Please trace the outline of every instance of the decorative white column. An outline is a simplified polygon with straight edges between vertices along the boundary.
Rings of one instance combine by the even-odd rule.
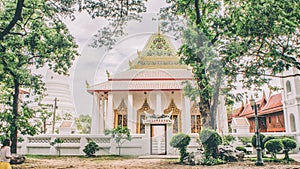
[[[98,101],[99,97],[99,93],[95,92],[93,94],[93,108],[92,115],[91,134],[98,134],[99,132],[99,108],[98,110],[99,106],[98,103],[99,103]]]
[[[99,127],[99,133],[97,134],[104,134],[104,98],[102,94],[99,98],[99,125],[98,123]]]
[[[156,107],[155,114],[159,115],[162,114],[163,114],[162,109],[162,101],[161,94],[159,91],[156,95]]]
[[[131,134],[135,134],[136,132],[136,121],[134,117],[133,106],[133,97],[132,93],[128,93],[128,101],[127,105],[128,109],[128,127],[130,130]]]
[[[113,129],[114,125],[113,127],[114,123],[114,114],[113,107],[114,109],[113,104],[113,95],[112,93],[108,93],[107,113],[106,126],[107,129]]]
[[[182,132],[185,133],[191,133],[191,112],[190,114],[191,105],[190,105],[191,103],[189,98],[183,94],[183,110],[181,114],[182,124]]]

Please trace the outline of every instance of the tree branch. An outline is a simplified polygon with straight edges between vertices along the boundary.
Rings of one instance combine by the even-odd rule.
[[[281,79],[285,78],[294,77],[298,77],[299,76],[300,78],[300,74],[296,74],[284,75],[277,75],[267,74],[261,73],[257,73],[254,75],[263,76],[272,77],[277,78],[281,78]],[[244,74],[247,72],[243,71],[238,71],[239,74]]]
[[[196,19],[196,23],[198,26],[201,22],[201,19],[199,7],[199,0],[195,0],[195,4],[193,5],[195,5]]]
[[[14,16],[13,18],[5,29],[1,32],[0,33],[0,39],[1,41],[5,38],[3,37],[6,36],[19,20],[22,20],[22,11],[24,4],[24,0],[18,0],[17,5]]]

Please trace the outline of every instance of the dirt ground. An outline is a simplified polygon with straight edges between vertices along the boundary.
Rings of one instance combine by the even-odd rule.
[[[181,165],[176,163],[176,160],[168,159],[135,159],[137,158],[106,160],[107,159],[95,158],[71,157],[63,157],[59,158],[47,158],[43,159],[37,158],[27,158],[24,164],[18,165],[12,165],[13,169],[190,169],[197,168],[204,169],[202,168],[213,169],[259,169],[300,169],[300,163],[296,162],[292,164],[265,163],[265,166],[261,167],[256,167],[253,162],[248,161],[232,163],[214,166],[195,166]]]

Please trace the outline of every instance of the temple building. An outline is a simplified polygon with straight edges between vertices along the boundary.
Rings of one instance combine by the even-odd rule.
[[[148,145],[145,151],[149,154],[169,154],[169,142],[173,134],[182,132],[190,134],[199,133],[201,126],[201,116],[198,106],[185,95],[183,91],[184,86],[183,81],[193,81],[193,75],[190,69],[186,65],[180,64],[175,48],[168,37],[160,33],[154,33],[148,40],[145,46],[142,50],[137,52],[137,58],[129,63],[130,69],[126,71],[117,73],[109,77],[107,81],[92,86],[87,89],[89,93],[93,95],[93,107],[91,134],[103,134],[106,129],[111,129],[119,126],[127,126],[130,130],[132,134],[139,135],[151,142],[144,141]],[[228,133],[227,118],[224,103],[221,99],[219,109],[218,129],[222,133]]]
[[[259,132],[286,132],[285,125],[285,120],[282,101],[282,93],[274,94],[270,93],[267,99],[264,92],[263,93],[262,98],[256,102],[258,112],[258,116]],[[247,100],[246,104],[243,103],[240,107],[234,110],[232,114],[228,119],[230,124],[232,128],[232,133],[245,134],[250,133],[248,132],[255,133],[255,113],[253,108]],[[246,127],[248,131],[244,130]]]

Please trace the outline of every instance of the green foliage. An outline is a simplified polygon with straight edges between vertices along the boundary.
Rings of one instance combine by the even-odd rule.
[[[52,146],[55,146],[56,151],[57,150],[59,158],[61,155],[61,144],[65,141],[63,139],[59,138],[54,138],[56,139],[52,142],[50,142],[51,147]]]
[[[219,146],[222,142],[222,138],[216,131],[209,129],[203,129],[200,133],[199,138],[205,150],[205,154],[206,158],[210,157],[211,155],[213,158],[217,158],[218,154],[218,144]]]
[[[117,127],[111,130],[106,129],[105,131],[105,135],[109,135],[109,133],[114,140],[115,140],[118,145],[119,149],[119,156],[121,153],[121,147],[120,147],[126,140],[131,141],[131,139],[130,130],[125,126],[126,127],[117,126]]]
[[[87,115],[80,115],[79,117],[75,119],[76,124],[77,126],[78,131],[79,129],[80,134],[89,134],[91,130],[91,116]]]
[[[100,150],[100,147],[97,145],[99,144],[97,144],[93,141],[92,141],[88,143],[83,150],[84,153],[89,157],[90,157],[94,156],[95,152]]]
[[[203,165],[212,166],[215,165],[224,164],[227,162],[221,159],[209,157],[209,158],[204,159],[202,163],[200,164]]]
[[[284,150],[282,151],[286,154],[285,155],[284,159],[289,161],[289,159],[290,159],[288,154],[290,150],[291,150],[297,147],[297,144],[295,140],[288,138],[285,138],[281,139],[283,146]]]
[[[43,128],[41,132],[42,133],[44,133],[45,135],[47,127],[46,126],[47,124],[46,123],[49,118],[52,117],[53,113],[53,112],[48,109],[52,109],[51,108],[52,105],[49,105],[39,104],[39,109],[36,111],[40,113],[39,115],[39,119],[41,120],[43,124]]]
[[[251,139],[252,141],[252,137],[239,137],[239,140],[244,144],[242,145],[247,145],[247,144],[252,142]]]
[[[173,30],[180,31],[184,29],[175,22],[182,23],[180,18],[183,18],[188,25],[182,34],[183,43],[180,49],[183,59],[183,63],[188,64],[192,69],[197,81],[196,85],[187,87],[188,96],[195,95],[199,97],[201,102],[200,107],[203,118],[208,120],[201,124],[206,124],[210,117],[205,114],[209,111],[214,95],[219,91],[211,84],[218,81],[212,75],[225,79],[226,89],[222,90],[226,95],[226,102],[231,104],[235,101],[241,100],[241,94],[232,94],[229,90],[236,89],[236,85],[242,83],[243,88],[258,90],[265,84],[269,82],[270,77],[285,77],[279,73],[292,68],[300,69],[299,56],[300,50],[298,42],[300,24],[299,20],[300,16],[299,10],[300,6],[300,1],[268,0],[254,0],[216,1],[181,1],[168,1],[168,6],[161,10],[161,18],[167,30],[171,31]],[[220,76],[217,73],[213,74],[209,73],[209,64],[206,64],[207,51],[211,46],[215,46],[214,51],[219,54],[222,69]],[[287,75],[292,76],[293,74]]]
[[[271,153],[273,158],[276,158],[276,154],[282,150],[283,149],[283,145],[280,139],[272,139],[270,140],[265,143],[265,147],[268,151],[269,152]]]
[[[111,48],[116,43],[116,39],[126,34],[124,31],[125,27],[130,20],[136,21],[140,21],[141,18],[140,13],[146,12],[145,1],[131,1],[125,0],[127,1],[83,1],[81,9],[86,10],[91,17],[94,18],[100,17],[108,19],[108,25],[100,29],[94,37],[93,41],[91,45],[93,47],[100,47],[105,46]]]
[[[291,161],[288,161],[284,159],[280,159],[276,158],[277,159],[273,158],[268,158],[264,157],[263,160],[265,162],[273,162],[287,164],[292,161],[296,161],[293,159],[288,159]],[[257,158],[248,158],[248,160],[255,162],[257,161]]]
[[[179,149],[180,153],[180,163],[183,163],[183,159],[188,155],[187,151],[187,147],[190,142],[191,139],[189,135],[182,133],[181,133],[174,135],[171,139],[170,144],[171,146]]]
[[[235,137],[231,135],[226,135],[222,137],[223,142],[222,143],[222,144],[227,145],[229,145],[231,141],[235,140]]]
[[[259,135],[260,145],[263,151],[264,148],[264,145],[263,140],[265,137],[266,136],[260,133]],[[256,135],[253,135],[252,139],[251,140],[252,146],[256,148]]]
[[[245,147],[241,146],[237,146],[236,149],[236,150],[245,152],[246,154],[247,151]]]
[[[266,142],[270,140],[277,138],[273,136],[265,136],[267,137],[263,138],[263,144],[264,146]]]
[[[31,0],[21,1],[23,4],[16,8],[16,2],[9,0],[2,4],[0,12],[0,72],[1,84],[10,94],[5,94],[6,100],[4,112],[8,114],[0,119],[7,123],[7,129],[12,141],[12,152],[17,154],[17,133],[35,135],[38,126],[29,124],[29,119],[35,116],[36,111],[28,107],[27,101],[19,102],[20,88],[24,88],[30,91],[30,97],[37,99],[33,102],[38,102],[45,89],[42,80],[42,76],[30,71],[35,68],[38,69],[42,67],[47,66],[55,72],[62,74],[67,74],[72,62],[78,54],[76,49],[77,47],[73,38],[70,34],[66,26],[60,19],[60,12],[67,12],[73,13],[67,8],[59,8],[74,5],[74,2],[66,3],[61,2],[51,3],[39,0]],[[10,22],[16,17],[16,22]],[[11,28],[8,24],[13,23]],[[63,11],[58,9],[66,9]]]

